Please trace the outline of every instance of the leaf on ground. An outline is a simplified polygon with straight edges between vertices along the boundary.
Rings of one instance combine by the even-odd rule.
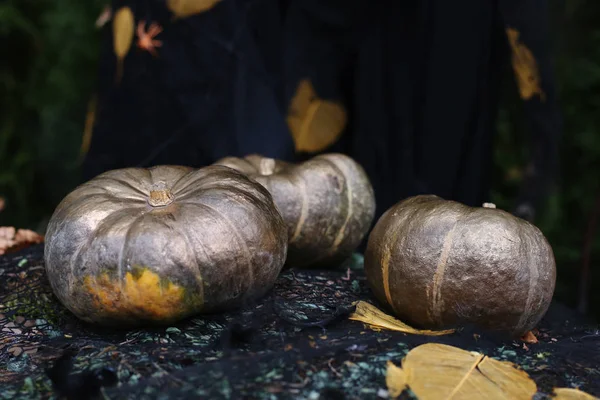
[[[388,393],[391,398],[396,398],[405,390],[406,386],[406,376],[403,370],[399,367],[394,364],[390,361],[387,362],[386,383],[388,389]]]
[[[168,9],[178,18],[184,18],[188,17],[205,12],[213,8],[213,7],[222,0],[168,0],[167,5]]]
[[[448,345],[429,343],[417,347],[410,351],[402,362],[402,374],[392,369],[391,373],[399,377],[400,382],[391,387],[395,388],[404,385],[412,390],[416,397],[421,400],[451,399],[455,400],[468,399],[531,399],[537,391],[537,386],[527,373],[516,368],[514,364],[504,361],[498,361],[476,352],[471,352]],[[388,363],[388,377],[390,373],[390,367]]]
[[[578,389],[570,388],[555,388],[554,391],[555,396],[551,398],[558,400],[596,400],[599,398],[589,394]]]
[[[531,331],[527,331],[521,338],[521,340],[525,342],[525,343],[532,344],[538,343],[538,340],[534,333]]]
[[[437,331],[416,329],[389,315],[384,313],[374,306],[364,301],[358,301],[355,312],[350,315],[349,319],[359,321],[367,324],[373,327],[397,331],[405,333],[432,336],[439,336],[453,333],[456,330],[441,330]]]
[[[2,211],[4,209],[5,205],[5,201],[3,197],[0,197],[0,211]]]
[[[16,230],[14,227],[0,227],[0,255],[20,250],[34,244],[41,243],[44,241],[44,237],[31,230],[21,229]]]

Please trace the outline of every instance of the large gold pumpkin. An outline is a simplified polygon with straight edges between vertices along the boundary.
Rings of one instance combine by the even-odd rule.
[[[490,205],[471,207],[431,195],[420,195],[399,202],[384,213],[370,234],[365,255],[365,270],[370,287],[381,302],[387,303],[400,318],[421,328],[438,329],[466,325],[475,325],[485,329],[501,331],[519,335],[535,327],[546,312],[553,296],[556,278],[555,260],[552,249],[540,230],[528,222]]]
[[[260,183],[269,190],[288,227],[289,238],[287,267],[332,267],[342,262],[355,251],[370,229],[375,214],[375,199],[373,189],[363,168],[351,158],[342,154],[331,153],[317,156],[305,162],[294,164],[256,155],[250,155],[244,158],[229,157],[221,160],[216,163],[234,168],[246,174]]]
[[[45,247],[45,264],[49,280],[55,294],[66,307],[83,320],[107,324],[136,325],[144,323],[169,323],[197,313],[226,310],[262,296],[272,287],[285,261],[287,249],[287,229],[268,192],[260,185],[233,169],[217,166],[195,169],[177,166],[158,166],[150,169],[132,168],[106,172],[76,188],[57,207],[49,223]]]

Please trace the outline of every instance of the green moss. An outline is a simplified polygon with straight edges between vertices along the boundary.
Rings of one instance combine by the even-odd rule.
[[[42,319],[46,320],[46,324],[54,325],[58,325],[68,312],[53,295],[54,294],[45,293],[35,290],[30,294],[26,295],[17,295],[9,296],[7,300],[2,305],[4,309],[12,310],[7,319],[14,321],[17,316],[26,316],[30,319]]]

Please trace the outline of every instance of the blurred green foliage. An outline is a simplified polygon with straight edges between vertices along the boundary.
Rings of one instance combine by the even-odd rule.
[[[6,211],[0,213],[1,223],[36,229],[40,227],[53,206],[62,198],[78,179],[79,151],[88,100],[94,87],[100,35],[94,24],[105,2],[94,0],[4,0],[0,5],[0,41],[6,46],[2,56],[0,79],[0,195],[6,198]]]
[[[53,208],[78,180],[79,154],[88,102],[94,91],[100,34],[94,23],[106,2],[98,0],[4,0],[0,5],[0,41],[5,44],[0,74],[0,193],[7,201],[6,210],[0,213],[0,225],[13,225],[21,228],[42,229]],[[559,268],[557,297],[571,305],[576,305],[584,236],[596,197],[600,192],[600,26],[600,3],[596,0],[551,0],[557,73],[561,106],[564,113],[564,133],[561,144],[561,170],[558,185],[535,222],[548,237],[554,248]],[[511,209],[527,159],[527,129],[515,91],[507,96],[500,111],[495,152],[496,177],[492,201],[506,209]],[[600,233],[595,233],[592,252],[592,280],[595,287],[600,289]],[[590,302],[593,313],[600,316],[600,290],[591,291]]]
[[[546,235],[553,247],[557,261],[558,277],[556,296],[571,306],[577,306],[584,241],[597,199],[600,194],[600,23],[600,3],[592,0],[551,0],[552,12],[553,43],[559,99],[564,121],[564,129],[560,147],[560,170],[556,187],[537,217],[535,222]],[[515,87],[505,98],[500,111],[495,149],[496,177],[492,200],[502,208],[510,209],[522,181],[522,172],[526,166],[529,134]],[[600,279],[600,226],[592,235],[591,266],[591,286],[597,290],[590,290],[589,312],[600,318]]]

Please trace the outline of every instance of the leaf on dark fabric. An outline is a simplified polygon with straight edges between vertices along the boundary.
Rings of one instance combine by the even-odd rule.
[[[530,99],[535,95],[539,95],[541,100],[545,102],[545,94],[541,88],[541,81],[538,63],[531,51],[520,39],[520,32],[513,28],[507,28],[506,31],[512,51],[512,64],[514,72],[516,76],[521,97],[526,100]]]
[[[221,0],[168,0],[167,5],[168,9],[178,18],[184,18],[188,17],[205,12],[211,9],[218,4]]]
[[[527,373],[516,368],[514,364],[504,361],[498,361],[476,352],[471,352],[448,345],[429,343],[417,347],[410,351],[402,361],[402,369],[389,362],[388,367],[388,376],[397,377],[401,382],[392,384],[394,391],[403,384],[410,389],[419,400],[448,399],[531,399],[537,391],[537,386]],[[394,369],[401,369],[402,374]]]
[[[33,231],[25,229],[16,229],[13,227],[0,227],[0,255],[20,250],[25,248],[34,244],[42,243],[44,241],[44,237]]]
[[[115,14],[113,21],[113,42],[114,52],[117,58],[117,71],[116,78],[119,82],[123,73],[123,63],[125,58],[131,47],[134,38],[135,20],[132,10],[128,7],[121,7]]]
[[[287,123],[294,139],[296,150],[300,152],[307,152],[312,153],[320,151],[332,145],[338,140],[346,125],[347,121],[347,117],[346,112],[343,106],[335,102],[322,99],[318,97],[312,84],[309,80],[305,79],[300,82],[294,96],[291,101],[287,117]]]
[[[374,306],[369,303],[360,300],[356,305],[356,311],[350,315],[350,319],[362,322],[376,328],[392,330],[412,334],[432,336],[438,336],[450,334],[454,332],[454,329],[434,331],[432,330],[424,330],[416,329],[393,317],[384,313]]]
[[[578,389],[570,388],[555,388],[554,391],[555,396],[552,398],[558,400],[591,400],[598,399],[598,397],[593,396],[589,394]]]

